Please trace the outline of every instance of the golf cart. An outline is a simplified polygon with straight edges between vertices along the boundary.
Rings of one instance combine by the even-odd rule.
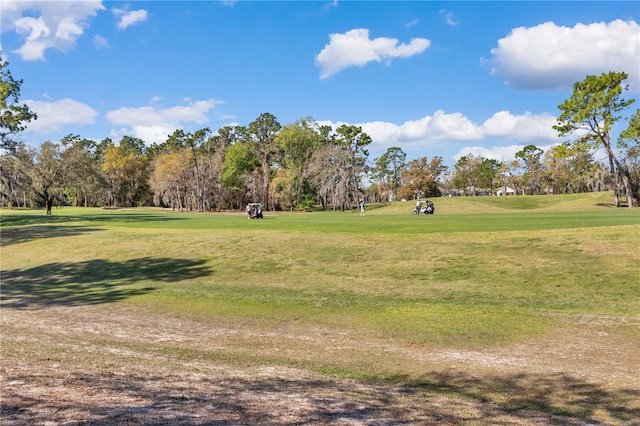
[[[413,212],[414,215],[425,214],[434,214],[435,210],[435,207],[432,201],[428,200],[426,200],[423,207],[422,202],[421,204],[416,206]]]
[[[249,219],[262,219],[263,217],[262,207],[260,203],[251,203],[247,204],[246,210]]]

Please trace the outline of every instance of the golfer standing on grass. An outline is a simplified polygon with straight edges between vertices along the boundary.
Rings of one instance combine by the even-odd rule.
[[[361,216],[365,216],[365,203],[363,199],[361,199],[360,202],[360,210]]]

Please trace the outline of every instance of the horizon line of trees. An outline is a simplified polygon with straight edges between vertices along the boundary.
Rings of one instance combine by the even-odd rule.
[[[510,187],[518,194],[560,194],[614,190],[614,178],[604,163],[595,160],[590,151],[564,143],[546,151],[530,144],[516,154],[516,161],[507,163],[470,154],[460,158],[451,170],[440,157],[422,157],[408,161],[401,148],[391,147],[369,166],[365,147],[370,139],[356,126],[342,126],[334,134],[307,118],[283,127],[267,143],[249,129],[258,123],[268,122],[277,127],[276,118],[266,112],[249,126],[224,127],[213,136],[207,127],[190,134],[178,129],[164,143],[147,146],[143,140],[125,135],[118,144],[108,138],[98,142],[70,134],[58,143],[47,141],[37,148],[17,144],[11,152],[0,155],[0,207],[46,207],[50,211],[54,205],[114,207],[159,206],[181,211],[199,211],[241,210],[247,202],[260,202],[266,210],[307,210],[316,205],[337,210],[348,210],[356,207],[361,198],[369,203],[450,195],[489,195],[504,187]],[[639,179],[640,162],[637,155],[629,167]],[[365,177],[369,185],[362,184]]]
[[[619,113],[633,102],[620,99],[626,74],[612,72],[574,84],[574,96],[558,107],[563,111],[554,127],[561,137],[580,132],[575,142],[565,142],[545,152],[532,144],[524,147],[510,164],[471,155],[461,157],[450,171],[439,156],[418,158],[408,161],[402,149],[393,146],[369,164],[367,147],[373,141],[359,126],[342,125],[335,129],[320,125],[310,117],[282,126],[271,113],[263,113],[249,124],[223,127],[214,134],[206,127],[191,133],[177,130],[161,143],[148,146],[142,139],[125,136],[117,143],[108,138],[99,142],[69,134],[59,142],[45,141],[38,147],[29,147],[13,139],[37,116],[24,105],[19,104],[20,81],[13,79],[4,60],[0,57],[2,75],[1,110],[0,203],[2,207],[46,207],[48,215],[55,204],[81,206],[130,207],[151,205],[198,212],[242,209],[247,202],[260,202],[265,210],[307,210],[314,206],[343,210],[355,209],[361,199],[374,202],[452,195],[494,194],[496,188],[510,186],[518,193],[535,194],[587,192],[614,189],[617,207],[626,196],[626,206],[637,206],[640,199],[640,110],[636,111],[617,142],[624,155],[618,158],[609,138],[611,127],[619,117]],[[607,154],[608,165],[593,159],[593,151],[601,146]]]

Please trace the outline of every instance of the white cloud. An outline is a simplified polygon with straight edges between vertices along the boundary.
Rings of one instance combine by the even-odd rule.
[[[440,10],[439,12],[440,16],[444,19],[447,24],[448,25],[452,26],[456,26],[460,23],[454,19],[453,14],[453,13],[446,10]]]
[[[148,14],[146,10],[142,9],[132,11],[121,9],[112,9],[113,14],[120,17],[117,27],[119,30],[123,30],[132,25],[142,22],[146,21]]]
[[[414,120],[408,120],[401,124],[380,121],[357,123],[319,121],[319,125],[328,125],[335,129],[342,124],[353,124],[362,128],[372,139],[371,151],[381,153],[391,147],[399,147],[408,153],[425,152],[431,149],[455,144],[461,146],[471,143],[486,145],[495,144],[490,148],[475,146],[461,147],[455,159],[469,153],[503,161],[510,161],[514,159],[515,153],[528,144],[533,144],[545,150],[559,143],[557,134],[552,127],[556,122],[556,118],[547,113],[535,114],[528,112],[518,115],[505,111],[497,112],[480,124],[473,122],[461,113],[447,113],[438,109],[433,115]],[[500,140],[512,143],[505,146],[499,145]],[[379,155],[375,153],[372,158]]]
[[[323,13],[327,13],[332,9],[338,7],[339,3],[339,1],[338,0],[334,0],[332,1],[323,3],[321,10]]]
[[[119,140],[125,135],[141,139],[146,143],[161,143],[167,140],[168,136],[174,133],[179,128],[165,125],[161,125],[149,126],[139,125],[131,128],[123,127],[119,129],[112,129],[109,135],[109,137],[115,140]]]
[[[83,32],[82,26],[78,25],[73,17],[65,17],[59,20],[58,28],[55,34],[56,38],[70,42],[74,42]]]
[[[475,123],[461,113],[447,113],[439,109],[433,115],[414,120],[408,120],[401,124],[380,121],[357,123],[318,121],[319,125],[328,125],[335,129],[342,124],[353,124],[359,127],[372,138],[371,150],[380,153],[391,147],[399,147],[406,152],[426,151],[431,148],[454,144],[461,145],[468,143],[485,144],[496,143],[500,140],[511,142],[511,145],[488,148],[480,146],[470,146],[460,149],[455,158],[471,153],[488,158],[494,158],[500,161],[509,161],[514,159],[515,153],[528,144],[533,144],[546,150],[559,142],[557,134],[552,127],[556,122],[556,118],[547,113],[535,114],[528,112],[518,115],[505,111],[497,112],[480,124]]]
[[[315,65],[321,69],[320,79],[325,79],[347,68],[355,66],[362,67],[368,63],[374,61],[390,60],[392,58],[405,58],[421,53],[430,46],[430,41],[423,38],[413,38],[409,44],[399,44],[397,39],[381,37],[373,39],[369,39],[369,30],[361,28],[348,31],[343,34],[334,33],[330,35],[330,41],[315,58]]]
[[[430,135],[436,140],[451,140],[460,141],[477,140],[483,136],[481,131],[477,126],[461,113],[447,114],[441,110],[435,112],[431,120],[427,129]]]
[[[24,102],[29,108],[37,114],[38,118],[28,124],[27,131],[37,134],[42,134],[59,132],[64,126],[73,125],[87,125],[95,123],[96,118],[98,114],[97,111],[85,104],[68,98],[53,102],[28,100]]]
[[[412,145],[417,144],[432,145],[442,142],[461,142],[478,141],[489,138],[498,138],[524,142],[543,141],[549,141],[557,139],[557,133],[551,128],[555,123],[555,117],[545,113],[536,115],[529,112],[519,115],[514,115],[507,111],[498,112],[481,124],[474,123],[461,113],[447,113],[438,109],[432,116],[426,116],[417,120],[410,120],[398,125],[387,122],[377,122],[359,123],[363,130],[373,138],[374,142],[385,146]]]
[[[419,23],[419,19],[416,18],[406,23],[405,26],[408,28],[417,25]]]
[[[125,107],[110,111],[105,115],[110,124],[120,128],[112,131],[111,136],[116,137],[127,135],[139,138],[148,143],[160,143],[165,141],[168,135],[172,134],[177,129],[185,129],[187,124],[197,124],[202,125],[208,123],[210,120],[207,114],[218,104],[223,103],[219,100],[210,99],[206,100],[193,101],[184,106],[176,106],[164,109],[153,106],[148,106],[129,108]],[[157,102],[160,98],[154,97],[153,102]]]
[[[17,20],[15,23],[15,27],[17,34],[25,36],[25,42],[23,46],[15,51],[17,53],[21,56],[23,60],[33,60],[44,59],[44,50],[51,47],[47,41],[49,37],[50,30],[41,18],[36,19],[30,17],[26,17]]]
[[[478,146],[465,147],[459,150],[452,158],[457,161],[463,156],[471,154],[475,157],[482,157],[488,159],[494,159],[503,162],[509,162],[515,159],[515,154],[522,149],[525,145],[511,145],[507,146],[494,146],[489,148]]]
[[[88,0],[64,1],[26,1],[4,0],[0,4],[1,14],[0,28],[3,32],[14,31],[24,39],[23,45],[15,51],[26,61],[43,60],[46,49],[52,48],[65,51],[75,47],[75,42],[84,32],[88,25],[88,19],[104,9],[101,1]]]
[[[490,148],[478,146],[465,147],[459,150],[452,158],[456,161],[458,160],[463,156],[471,154],[475,157],[482,157],[488,159],[494,159],[498,161],[508,163],[514,160],[516,153],[523,149],[527,145],[491,146]],[[559,143],[554,143],[556,144],[535,145],[546,153],[549,150]]]
[[[629,74],[629,82],[634,84],[640,82],[640,26],[634,21],[615,20],[609,23],[578,24],[572,27],[559,26],[552,22],[547,22],[531,28],[520,27],[515,29],[506,37],[498,40],[498,47],[491,50],[493,67],[490,73],[504,80],[506,84],[519,89],[543,89],[570,88],[574,82],[581,81],[588,75],[597,75],[611,71],[623,71]]]
[[[93,38],[94,44],[96,48],[97,49],[101,49],[108,48],[109,44],[107,39],[96,34]]]
[[[543,140],[549,140],[557,138],[557,133],[552,127],[556,122],[556,117],[546,113],[538,114],[533,114],[527,111],[522,115],[513,115],[508,111],[500,111],[485,121],[481,127],[484,135],[490,137],[497,137],[528,141]]]

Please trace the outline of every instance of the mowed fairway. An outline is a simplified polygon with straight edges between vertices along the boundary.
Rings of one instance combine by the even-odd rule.
[[[182,213],[150,209],[115,210],[62,208],[47,217],[42,210],[2,210],[1,424],[184,424],[640,424],[640,209],[615,209],[611,192],[565,196],[435,198],[436,215],[413,216],[411,202],[369,207],[365,218],[357,212],[265,213],[264,220],[249,220],[241,213]]]

